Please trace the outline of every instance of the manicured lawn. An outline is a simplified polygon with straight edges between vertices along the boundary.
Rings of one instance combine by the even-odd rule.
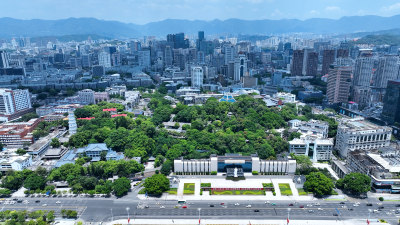
[[[289,184],[287,183],[279,183],[279,188],[282,196],[283,195],[292,195],[292,192]]]
[[[201,183],[201,187],[211,187],[211,183]]]
[[[166,191],[167,193],[175,195],[177,194],[177,188],[170,188],[170,190]]]
[[[274,187],[272,183],[263,183],[263,185],[262,183],[263,187],[273,188]]]
[[[195,184],[193,183],[184,183],[184,193],[182,194],[192,195],[194,194],[195,188]]]
[[[310,194],[307,192],[302,188],[298,188],[298,192],[300,196],[304,196]]]
[[[215,195],[265,195],[265,192],[262,190],[236,190],[230,191],[232,190],[228,190],[224,191],[212,191],[212,194]]]

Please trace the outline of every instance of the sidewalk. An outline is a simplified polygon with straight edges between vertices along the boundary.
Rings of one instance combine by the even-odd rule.
[[[248,224],[257,225],[265,224],[272,225],[287,225],[286,219],[278,220],[227,220],[205,219],[201,219],[200,224],[205,224],[236,225],[250,225]],[[334,220],[290,220],[290,224],[297,225],[339,225],[337,224],[344,225],[353,225],[366,224],[366,220],[362,219],[363,220],[358,219],[356,220],[342,220],[338,221]],[[150,219],[149,220],[143,219],[131,219],[129,224],[175,224],[184,224],[188,225],[193,224],[199,224],[199,219],[156,219],[158,220]],[[111,223],[109,222],[104,222],[103,224],[111,225],[112,224],[128,224],[126,219],[122,219],[120,220],[116,220]],[[370,222],[371,225],[381,224],[375,219],[371,219]]]

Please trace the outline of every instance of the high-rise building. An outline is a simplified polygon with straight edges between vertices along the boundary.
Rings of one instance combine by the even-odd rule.
[[[385,55],[387,56],[380,57],[378,61],[378,67],[376,71],[375,79],[374,84],[375,87],[385,89],[389,80],[397,80],[399,75],[399,56],[391,55]]]
[[[234,60],[235,59],[236,51],[234,46],[229,44],[227,44],[223,46],[224,54],[225,58],[224,62],[225,60],[225,65],[226,65],[230,64],[228,63]]]
[[[177,34],[168,34],[167,37],[167,42],[172,43],[173,43],[173,48],[177,49],[182,48],[188,48],[189,46],[189,40],[185,39],[185,37],[184,33],[179,33]]]
[[[284,44],[284,49],[285,51],[288,50],[292,49],[291,44],[292,43],[288,42]]]
[[[334,103],[347,102],[348,100],[350,88],[352,67],[348,66],[343,66],[331,65],[328,75],[327,94],[328,100],[330,103]]]
[[[139,66],[148,67],[151,65],[150,50],[141,50],[143,51],[139,51],[139,58],[138,56],[139,62]]]
[[[368,87],[370,86],[373,73],[374,59],[371,57],[360,57],[356,59],[354,72],[353,81],[353,86],[357,86]]]
[[[291,72],[292,76],[301,76],[302,74],[303,68],[304,50],[294,50],[293,53],[292,63]]]
[[[349,57],[349,49],[347,49],[339,48],[338,50],[337,48],[336,57],[337,58],[345,58]]]
[[[196,66],[191,68],[191,86],[195,88],[199,88],[203,85],[203,81],[204,77],[203,69],[202,67],[198,67]]]
[[[0,89],[0,113],[6,115],[11,115],[20,111],[32,108],[31,103],[30,95],[28,90],[24,90],[16,89],[18,90],[4,89]]]
[[[247,70],[247,61],[248,61],[245,55],[243,54],[239,54],[237,58],[235,59],[234,66],[234,81],[240,81],[243,76],[245,76],[248,71]]]
[[[20,111],[26,109],[32,108],[30,94],[28,90],[25,90],[17,89],[12,91],[16,111]]]
[[[282,80],[282,72],[277,71],[273,73],[272,85],[277,86],[279,86],[281,84]]]
[[[318,65],[318,53],[316,52],[308,52],[307,56],[306,67],[306,71],[305,75],[308,76],[315,76],[317,75]]]
[[[397,80],[393,81],[388,81],[385,95],[383,101],[384,104],[383,109],[381,116],[383,120],[391,124],[398,123],[400,123],[400,80]]]
[[[81,62],[82,60],[81,64],[82,62],[82,67],[87,68],[89,68],[91,65],[91,58],[89,54],[83,54],[81,57]]]
[[[172,46],[167,45],[165,48],[165,54],[164,52],[165,57],[164,55],[165,66],[172,66],[173,62],[173,53],[171,47]]]
[[[106,68],[110,68],[112,66],[111,63],[111,55],[107,52],[103,51],[99,53],[98,57],[99,65],[104,66]]]
[[[201,41],[205,40],[204,31],[199,31],[198,34],[198,40]]]
[[[325,49],[327,50],[323,50],[322,67],[322,69],[321,74],[324,75],[328,74],[330,66],[330,65],[334,63],[335,59],[335,50],[331,49]]]
[[[9,61],[8,54],[4,51],[0,51],[0,68],[9,68]]]

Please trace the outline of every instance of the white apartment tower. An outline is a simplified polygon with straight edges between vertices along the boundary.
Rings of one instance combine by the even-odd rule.
[[[228,63],[234,60],[235,59],[236,51],[235,47],[233,45],[227,44],[223,46],[224,52],[224,61],[225,65],[226,65],[230,64]]]
[[[237,58],[235,59],[234,66],[234,81],[240,81],[242,77],[244,77],[248,71],[247,68],[247,61],[248,61],[245,55],[243,54],[239,54]]]
[[[203,69],[202,67],[192,67],[191,70],[191,83],[192,87],[199,88],[203,85],[204,74]]]
[[[18,89],[14,90],[8,89],[0,89],[0,112],[1,114],[10,115],[22,110],[32,108],[31,103],[30,95],[28,90],[24,90]]]
[[[110,68],[112,66],[111,63],[111,56],[108,52],[104,52],[104,51],[100,53],[99,53],[98,57],[99,65],[104,66],[106,68]]]

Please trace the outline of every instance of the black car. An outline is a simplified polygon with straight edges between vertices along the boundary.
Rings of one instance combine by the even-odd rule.
[[[365,205],[369,206],[372,206],[372,203],[368,203]]]
[[[400,204],[397,204],[396,207],[400,207]]]
[[[349,211],[353,211],[355,209],[351,208],[348,208]]]
[[[210,205],[210,207],[214,207],[214,205]]]
[[[345,204],[345,202],[340,202],[340,204]]]
[[[384,206],[379,206],[378,209],[384,209]]]
[[[259,212],[259,210],[257,209],[255,209],[254,212]]]
[[[35,203],[40,203],[40,200],[36,200]]]
[[[338,214],[337,213],[333,213],[333,216],[338,216]]]

